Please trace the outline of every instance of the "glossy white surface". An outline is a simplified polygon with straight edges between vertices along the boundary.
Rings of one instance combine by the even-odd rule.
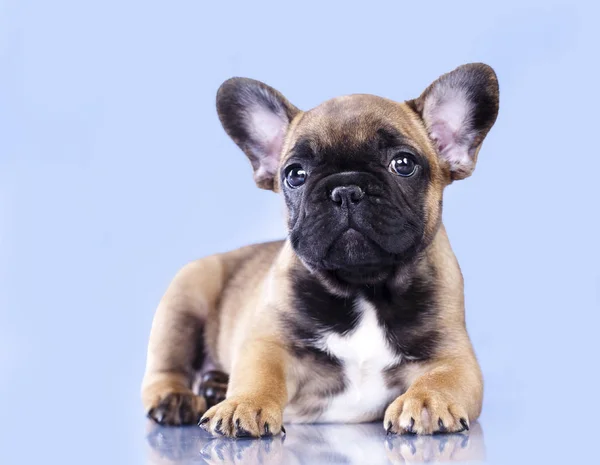
[[[426,436],[386,436],[380,424],[370,423],[358,425],[323,424],[319,425],[290,425],[284,438],[279,437],[267,440],[236,440],[221,438],[212,438],[202,431],[195,428],[168,429],[149,425],[148,442],[148,465],[185,464],[190,463],[229,464],[294,465],[298,464],[317,465],[375,465],[429,462],[479,462],[485,460],[486,453],[483,429],[476,422],[469,434]]]

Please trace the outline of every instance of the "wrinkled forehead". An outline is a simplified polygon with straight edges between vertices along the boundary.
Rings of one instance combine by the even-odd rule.
[[[290,156],[293,148],[299,145],[310,146],[313,151],[334,151],[338,147],[359,150],[363,147],[382,143],[392,145],[408,144],[412,146],[428,158],[434,158],[435,152],[420,118],[405,104],[370,95],[350,95],[329,100],[299,116],[290,129],[286,146],[283,153],[284,159]]]

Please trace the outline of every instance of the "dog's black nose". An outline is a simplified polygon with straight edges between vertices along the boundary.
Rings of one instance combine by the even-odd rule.
[[[342,206],[347,206],[351,204],[355,204],[361,201],[364,196],[364,192],[359,186],[355,185],[349,185],[345,186],[339,186],[334,188],[331,192],[330,196],[331,200],[338,204]]]

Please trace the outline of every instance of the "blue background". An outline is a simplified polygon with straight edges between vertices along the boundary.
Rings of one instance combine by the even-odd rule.
[[[500,463],[553,462],[593,457],[598,420],[599,227],[598,214],[599,125],[598,62],[600,40],[597,6],[576,1],[431,2],[265,2],[1,0],[0,5],[0,400],[0,462],[5,463],[145,463],[145,422],[139,396],[147,339],[155,306],[177,269],[193,258],[285,235],[282,199],[254,187],[248,161],[221,129],[214,107],[215,92],[222,81],[234,75],[260,79],[280,90],[297,106],[306,110],[328,98],[349,93],[372,93],[399,100],[416,97],[433,79],[461,64],[480,60],[496,68],[501,88],[500,117],[483,145],[475,175],[446,189],[444,221],[465,276],[468,327],[485,374],[486,394],[483,417],[488,460]]]

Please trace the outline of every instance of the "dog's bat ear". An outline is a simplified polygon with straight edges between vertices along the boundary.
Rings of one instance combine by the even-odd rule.
[[[275,186],[275,179],[279,166],[280,158],[286,132],[291,121],[300,111],[285,98],[281,93],[261,82],[252,79],[235,77],[225,81],[220,87],[217,93],[217,109],[220,120],[226,132],[233,140],[247,155],[252,165],[254,172],[254,180],[260,188],[273,190]]]
[[[441,158],[449,164],[453,179],[462,179],[471,175],[475,167],[479,150],[483,140],[495,122],[499,106],[499,89],[496,75],[492,68],[482,63],[474,63],[461,66],[453,71],[442,76],[428,87],[419,98],[406,102],[410,107],[420,115],[432,140],[436,147]]]

